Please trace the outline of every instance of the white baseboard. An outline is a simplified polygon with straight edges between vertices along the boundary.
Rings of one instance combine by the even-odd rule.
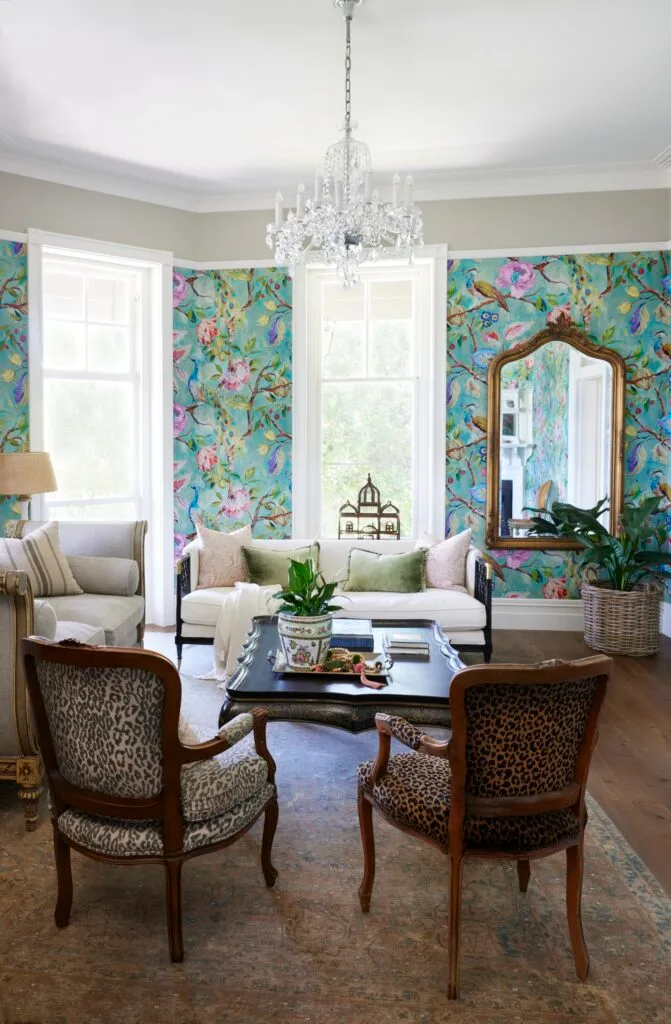
[[[492,602],[493,629],[577,631],[582,633],[584,625],[582,600],[561,600],[517,598],[494,598]]]
[[[671,638],[671,603],[664,602],[662,608],[662,625],[661,630],[663,635]]]

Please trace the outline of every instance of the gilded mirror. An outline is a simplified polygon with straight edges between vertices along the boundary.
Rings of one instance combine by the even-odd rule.
[[[623,446],[625,367],[622,357],[612,350],[595,344],[575,325],[560,325],[540,331],[532,339],[494,357],[488,371],[487,466],[487,545],[491,548],[576,548],[574,541],[527,535],[531,508],[550,509],[555,501],[565,501],[585,509],[603,498],[609,499],[610,513],[605,513],[604,525],[616,533],[623,497]]]

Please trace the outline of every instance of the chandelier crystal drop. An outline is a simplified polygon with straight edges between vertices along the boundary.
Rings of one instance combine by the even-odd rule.
[[[383,202],[372,186],[371,154],[368,146],[354,138],[353,130],[356,126],[351,117],[351,25],[354,11],[363,0],[334,0],[334,5],[344,13],[346,32],[345,67],[345,118],[342,139],[329,147],[325,157],[324,171],[315,175],[314,198],[308,197],[303,184],[298,186],[296,210],[290,210],[284,221],[282,193],[276,193],[275,222],[267,227],[267,245],[273,250],[277,264],[294,266],[313,253],[318,261],[337,268],[338,277],[346,287],[358,283],[360,263],[377,259],[383,249],[391,247],[395,252],[411,259],[414,251],[423,245],[423,228],[421,211],[413,202],[413,179],[408,176],[402,189],[400,175],[393,175],[392,202]]]

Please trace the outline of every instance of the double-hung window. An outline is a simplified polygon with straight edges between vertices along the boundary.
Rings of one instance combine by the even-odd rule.
[[[437,365],[444,365],[444,326],[434,324],[434,260],[418,260],[413,266],[398,262],[362,270],[360,284],[345,289],[332,272],[317,268],[307,269],[306,412],[307,426],[305,526],[308,535],[338,536],[339,509],[346,501],[355,502],[369,475],[379,491],[382,504],[389,501],[399,507],[402,537],[416,537],[423,531],[442,531],[444,497],[435,494],[436,479],[443,478],[444,440],[444,408],[435,386]]]
[[[33,394],[31,401],[39,403],[42,443],[52,458],[59,491],[44,496],[44,510],[51,519],[130,520],[141,517],[143,506],[146,423],[142,400],[143,353],[142,336],[144,270],[106,259],[84,258],[45,249],[42,264],[42,310],[41,395]]]

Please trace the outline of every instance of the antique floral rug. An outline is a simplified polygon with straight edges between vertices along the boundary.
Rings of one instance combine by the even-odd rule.
[[[584,923],[593,968],[586,984],[575,978],[564,909],[564,856],[534,862],[528,894],[519,894],[514,864],[471,862],[466,865],[463,916],[461,999],[449,1005],[446,998],[448,864],[442,854],[376,820],[378,870],[370,915],[361,914],[356,893],[363,868],[354,793],[357,762],[374,755],[377,739],[372,731],[356,736],[312,724],[270,723],[268,744],[277,762],[280,816],[273,857],[280,876],[274,889],[265,889],[259,861],[261,823],[230,849],[186,863],[184,875],[184,964],[169,963],[161,867],[110,867],[73,854],[74,900],[70,926],[61,932],[54,925],[55,878],[49,821],[43,805],[38,830],[27,835],[13,786],[0,785],[0,1024],[315,1024],[401,1024],[578,1024],[667,1024],[671,1018],[671,903],[603,812],[592,802],[587,836]],[[185,713],[198,728],[214,727],[221,694],[215,684],[185,678]]]

